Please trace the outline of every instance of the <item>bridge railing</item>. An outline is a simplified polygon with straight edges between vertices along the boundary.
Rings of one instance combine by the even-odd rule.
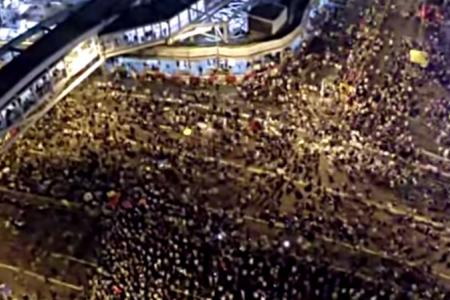
[[[164,43],[173,35],[191,27],[193,23],[199,22],[207,13],[204,0],[199,0],[183,11],[174,16],[169,20],[165,20],[152,24],[147,24],[139,27],[116,33],[107,34],[100,37],[100,41],[102,49],[106,57],[115,56],[127,52],[151,46],[156,44],[160,44]]]
[[[0,152],[8,150],[13,145],[15,141],[23,135],[27,130],[31,126],[44,115],[57,103],[75,89],[78,85],[92,74],[92,73],[105,62],[99,57],[97,57],[86,66],[76,76],[70,77],[65,77],[53,86],[49,84],[47,88],[36,94],[34,99],[30,98],[32,108],[23,115],[18,115],[22,122],[18,119],[6,128],[0,131]],[[37,99],[38,103],[35,102]]]
[[[297,27],[287,34],[277,39],[267,41],[236,45],[196,46],[174,46],[160,45],[149,50],[149,56],[165,59],[186,60],[190,61],[201,60],[206,58],[221,59],[246,59],[251,61],[259,59],[267,54],[276,54],[288,48],[295,48],[299,47],[301,42],[311,37],[314,33],[308,29],[309,18],[305,18]],[[306,17],[311,10],[317,10],[319,4],[318,0],[311,2],[305,10]],[[127,51],[134,52],[136,48],[131,45]]]
[[[3,105],[0,109],[0,138],[6,136],[9,132],[14,131],[41,106],[47,98],[57,95],[64,90],[70,85],[72,81],[83,74],[86,69],[95,64],[102,59],[98,44],[97,38],[93,37],[80,43],[71,51],[28,84],[25,88]]]

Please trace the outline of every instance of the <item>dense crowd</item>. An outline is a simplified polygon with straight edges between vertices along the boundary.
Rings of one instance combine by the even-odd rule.
[[[393,30],[381,26],[385,15],[369,8],[357,26],[349,26],[345,33],[323,32],[340,47],[312,54],[306,45],[299,56],[290,52],[282,65],[268,63],[235,87],[186,87],[145,76],[137,80],[115,75],[99,84],[93,83],[58,105],[32,128],[0,161],[0,183],[12,189],[81,202],[87,207],[101,207],[103,219],[98,275],[91,280],[95,299],[438,299],[448,299],[450,295],[435,279],[450,269],[447,238],[434,223],[417,219],[413,215],[392,213],[392,203],[399,207],[412,207],[415,212],[440,220],[448,211],[445,185],[435,179],[446,177],[441,169],[430,171],[432,161],[419,151],[413,127],[418,119],[425,118],[425,123],[441,132],[436,138],[440,145],[447,145],[446,127],[441,122],[449,117],[446,99],[433,100],[423,109],[418,91],[428,71],[409,63],[406,54],[412,43],[398,37]],[[324,73],[331,84],[318,93]]]

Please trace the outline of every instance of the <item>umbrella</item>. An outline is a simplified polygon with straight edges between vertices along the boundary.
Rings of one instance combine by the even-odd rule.
[[[190,136],[192,133],[192,129],[188,127],[186,127],[183,131],[183,135],[188,136]]]
[[[419,65],[423,68],[425,68],[427,67],[429,63],[429,59],[428,54],[427,52],[414,49],[412,49],[409,54],[410,56],[410,60],[411,62]]]

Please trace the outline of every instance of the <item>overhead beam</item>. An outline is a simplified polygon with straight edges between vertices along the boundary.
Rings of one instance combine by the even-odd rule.
[[[19,53],[23,52],[23,49],[18,48],[15,46],[9,46],[8,49],[13,52]]]

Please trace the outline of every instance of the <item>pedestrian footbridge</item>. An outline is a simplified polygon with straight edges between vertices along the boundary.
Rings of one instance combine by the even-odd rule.
[[[229,6],[234,8],[232,15],[258,1],[267,0],[167,0],[163,1],[145,0],[92,0],[70,11],[66,11],[43,22],[0,48],[0,145],[4,150],[27,128],[44,114],[54,105],[109,59],[154,48],[154,54],[163,57],[172,57],[179,59],[190,57],[194,59],[210,56],[235,59],[274,52],[298,42],[301,29],[297,28],[288,35],[277,40],[264,43],[240,46],[224,46],[188,48],[167,46],[179,40],[202,34],[215,37],[226,43],[233,32],[228,31],[227,18],[221,22],[213,21],[218,12],[222,13]]]

